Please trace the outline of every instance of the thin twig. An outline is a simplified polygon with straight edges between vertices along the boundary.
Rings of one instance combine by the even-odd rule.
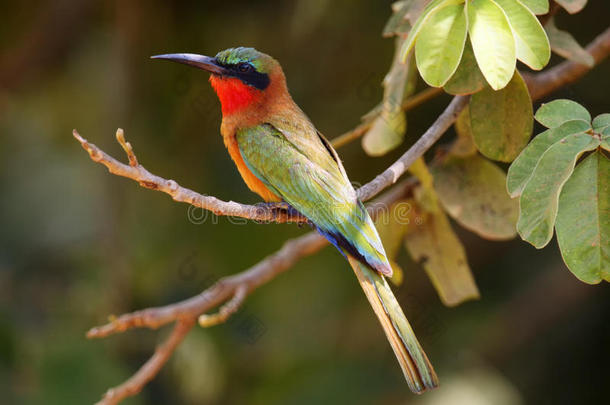
[[[86,335],[91,338],[100,338],[136,327],[156,328],[172,322],[177,322],[174,330],[169,338],[141,368],[129,379],[119,386],[108,391],[100,404],[108,405],[117,403],[121,400],[140,391],[144,385],[154,377],[196,321],[197,317],[235,296],[237,289],[241,289],[244,298],[255,289],[291,267],[299,260],[316,252],[326,245],[327,241],[317,233],[312,232],[288,241],[279,250],[243,272],[221,279],[211,287],[196,296],[177,303],[161,307],[147,309],[123,315],[100,327],[91,329]],[[395,182],[415,159],[422,155],[442,134],[453,122],[466,101],[464,97],[456,97],[420,140],[389,168],[357,192],[363,200],[371,198]],[[579,78],[591,68],[573,62],[564,62],[559,65],[542,73],[528,77],[528,85],[534,100],[542,97],[562,86]],[[128,172],[130,175],[115,173],[108,163],[116,162],[121,170],[125,167],[140,170],[155,180],[163,182],[172,182],[149,173],[135,161],[136,167],[123,165],[92,145],[75,133],[76,137],[90,154],[92,159],[107,166],[111,172],[136,180],[141,173]],[[598,65],[610,52],[610,30],[606,30],[587,47]],[[416,184],[413,180],[408,180],[393,188],[381,197],[379,203],[388,204],[401,198]],[[377,204],[373,204],[367,207],[374,216]],[[240,296],[236,305],[230,309],[237,309],[243,300]],[[251,206],[244,206],[246,210]]]
[[[178,319],[171,334],[163,344],[157,347],[154,354],[149,358],[137,372],[119,386],[110,389],[105,393],[103,397],[96,405],[113,405],[117,404],[128,397],[135,395],[156,375],[168,360],[174,351],[194,325],[194,319]]]
[[[222,306],[216,314],[203,314],[198,317],[198,324],[202,327],[211,327],[223,323],[233,314],[237,311],[246,297],[247,293],[247,288],[243,285],[239,285],[235,290],[232,299]]]

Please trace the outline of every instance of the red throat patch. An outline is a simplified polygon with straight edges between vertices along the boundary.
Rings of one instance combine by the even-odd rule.
[[[247,107],[260,99],[263,95],[263,91],[257,89],[251,86],[244,84],[240,79],[215,76],[216,75],[210,75],[210,81],[212,86],[220,99],[223,116],[229,115],[239,111]]]

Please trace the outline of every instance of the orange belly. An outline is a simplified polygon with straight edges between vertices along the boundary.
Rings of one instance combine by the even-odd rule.
[[[246,165],[244,161],[234,136],[224,136],[224,142],[232,159],[236,165],[241,176],[249,189],[258,194],[267,202],[277,202],[282,201],[282,199],[266,187],[263,182],[256,177],[249,169]]]

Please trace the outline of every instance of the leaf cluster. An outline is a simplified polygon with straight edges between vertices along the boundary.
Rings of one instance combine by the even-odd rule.
[[[521,152],[508,171],[507,188],[512,198],[519,198],[520,211],[517,229],[522,238],[538,248],[546,246],[552,237],[555,228],[563,257],[570,270],[580,279],[588,283],[597,283],[604,279],[610,282],[610,161],[606,155],[610,148],[610,114],[601,114],[592,120],[588,111],[578,103],[568,100],[556,100],[540,106],[534,118],[548,129],[539,135]]]
[[[472,82],[470,87],[459,88],[461,92],[470,94],[480,90],[480,81],[474,80],[481,74],[494,91],[504,88],[510,81],[515,71],[517,59],[536,71],[547,65],[550,58],[550,46],[546,33],[534,13],[548,10],[548,2],[546,2],[546,10],[542,7],[530,7],[518,0],[432,0],[415,23],[401,51],[403,61],[414,46],[418,70],[425,81],[431,86],[442,87],[448,84],[450,91],[457,84],[449,82],[459,69],[460,73],[453,80],[463,85],[465,81]],[[471,62],[471,47],[476,65]],[[464,65],[459,67],[465,53]]]
[[[536,15],[549,13],[549,0],[402,0],[393,4],[393,14],[385,28],[384,35],[395,37],[396,51],[391,68],[384,80],[384,100],[364,118],[373,121],[363,140],[364,151],[373,156],[383,155],[401,144],[406,128],[406,117],[400,107],[416,86],[416,70],[427,84],[455,95],[472,95],[468,105],[455,122],[456,138],[428,167],[421,158],[410,170],[420,182],[411,197],[395,204],[376,221],[396,275],[393,281],[400,284],[404,275],[395,260],[403,245],[414,260],[421,262],[445,305],[454,305],[479,296],[463,246],[449,221],[449,217],[466,229],[489,240],[508,240],[518,235],[539,248],[548,244],[555,227],[563,257],[570,269],[583,281],[593,283],[609,278],[610,198],[608,194],[610,167],[603,149],[607,151],[610,115],[604,114],[592,121],[585,108],[569,100],[559,100],[541,107],[534,118],[549,128],[530,143],[534,125],[532,101],[526,84],[516,67],[517,59],[536,71],[548,64],[551,50],[568,59],[591,67],[594,58],[567,32],[558,29],[551,15],[541,24]],[[579,12],[587,1],[556,1],[570,13]],[[513,163],[507,173],[493,161]],[[589,155],[576,166],[584,152]]]
[[[372,156],[381,156],[394,149],[403,142],[407,129],[407,118],[402,108],[407,98],[413,94],[417,86],[418,73],[429,86],[442,88],[446,93],[457,95],[477,94],[475,104],[482,108],[475,115],[485,110],[484,103],[488,103],[487,109],[496,119],[488,121],[497,124],[504,106],[508,106],[514,117],[529,116],[529,121],[504,119],[505,123],[517,122],[523,126],[516,129],[519,134],[514,145],[503,145],[509,149],[489,153],[489,147],[494,147],[493,136],[483,128],[475,127],[477,143],[484,155],[492,159],[511,162],[527,142],[531,133],[533,111],[526,101],[526,89],[516,69],[517,59],[534,70],[540,70],[549,62],[551,50],[566,58],[588,66],[593,66],[593,58],[569,33],[558,28],[552,16],[547,16],[544,28],[535,15],[549,13],[549,0],[399,0],[392,5],[393,13],[383,31],[383,36],[395,38],[396,50],[392,64],[383,81],[384,92],[383,101],[363,118],[371,126],[363,137],[362,146],[366,153]],[[579,12],[587,1],[581,0],[565,0],[558,3],[571,13]],[[507,141],[505,134],[498,137],[498,142]],[[493,91],[501,91],[508,88],[506,92],[493,96]],[[483,146],[490,139],[493,145]],[[496,107],[488,101],[502,104]],[[474,119],[484,125],[486,121]]]

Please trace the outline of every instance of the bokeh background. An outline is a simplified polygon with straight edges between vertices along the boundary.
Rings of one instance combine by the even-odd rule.
[[[3,2],[0,51],[0,404],[83,404],[95,402],[106,389],[123,381],[145,361],[168,331],[137,330],[102,340],[85,340],[84,332],[113,314],[170,303],[196,294],[219,277],[240,272],[280,247],[284,240],[307,231],[291,225],[232,224],[227,218],[204,217],[198,224],[188,219],[188,207],[116,176],[91,161],[71,135],[72,128],[113,155],[125,159],[113,136],[117,127],[124,128],[142,163],[151,171],[206,194],[249,203],[259,200],[245,188],[221,143],[219,106],[203,72],[180,65],[148,60],[149,55],[182,51],[209,54],[237,45],[253,46],[281,60],[294,98],[329,139],[349,129],[382,98],[381,81],[392,59],[393,42],[379,35],[391,12],[388,1],[354,0],[243,1],[59,1]],[[397,292],[422,343],[440,375],[442,386],[437,392],[416,398],[409,392],[383,333],[342,256],[328,247],[249,296],[242,311],[226,325],[206,330],[195,328],[156,379],[127,404],[545,404],[604,403],[610,395],[610,286],[586,286],[571,275],[561,260],[555,241],[541,252],[521,241],[488,242],[460,229],[482,297],[454,308],[443,307],[421,267],[402,253],[398,260],[406,270],[406,281]],[[441,97],[410,112],[407,142],[385,158],[367,158],[357,142],[339,150],[352,181],[365,183],[403,152],[434,119],[450,98]],[[610,111],[608,61],[578,82],[553,95],[581,101],[594,114]],[[559,14],[558,26],[569,30],[585,45],[607,26],[609,7],[605,1],[592,1],[580,15]]]

